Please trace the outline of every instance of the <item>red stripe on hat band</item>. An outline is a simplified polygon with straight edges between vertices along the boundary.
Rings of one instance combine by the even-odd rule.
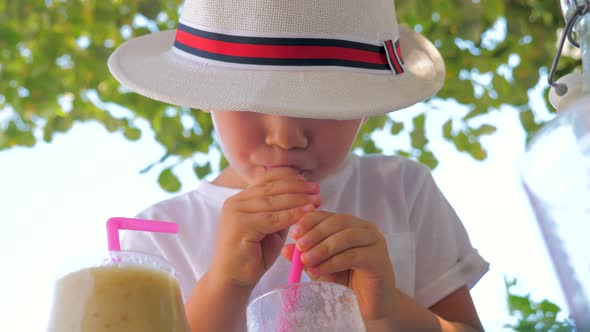
[[[401,48],[399,42],[400,41],[396,42],[395,47],[396,45],[396,51],[399,58],[403,65],[403,63],[404,63],[402,55]]]
[[[390,56],[391,61],[393,64],[395,68],[396,73],[400,74],[403,73],[403,69],[399,63],[398,64],[398,60],[394,52],[393,47],[393,42],[391,41],[387,41],[386,43],[388,50],[387,50]]]
[[[207,52],[231,56],[258,58],[287,59],[330,59],[354,61],[376,64],[388,64],[387,59],[384,53],[380,53],[343,47],[330,46],[304,45],[274,45],[252,44],[236,43],[205,38],[193,35],[185,31],[177,30],[176,39],[179,42],[188,46]]]

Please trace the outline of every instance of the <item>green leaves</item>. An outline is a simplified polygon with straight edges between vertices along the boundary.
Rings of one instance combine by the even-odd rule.
[[[557,305],[547,300],[543,300],[538,302],[531,299],[530,294],[522,295],[513,294],[512,290],[517,284],[517,279],[509,280],[505,278],[505,286],[507,294],[508,308],[510,314],[518,320],[515,324],[507,324],[503,327],[511,328],[515,332],[573,332],[574,328],[572,324],[568,319],[562,320],[558,320],[558,314],[562,311]]]
[[[73,119],[68,116],[61,116],[53,116],[48,118],[44,128],[43,129],[43,137],[44,141],[48,143],[52,141],[54,133],[63,133],[67,131],[72,127],[73,123]]]
[[[146,17],[148,23],[160,30],[176,28],[181,0],[113,1],[81,0],[59,1],[16,1],[0,0],[0,115],[0,150],[20,146],[31,147],[39,140],[50,142],[56,133],[66,132],[79,122],[96,121],[112,133],[119,133],[129,140],[141,139],[138,121],[146,121],[151,125],[155,139],[164,147],[166,156],[174,157],[181,163],[216,146],[213,141],[213,128],[209,115],[201,111],[172,106],[146,98],[122,88],[110,74],[106,66],[108,56],[129,37],[121,31],[127,30],[132,37],[148,33],[146,26],[137,24],[139,15]],[[442,127],[442,136],[460,152],[467,153],[477,160],[485,160],[487,153],[481,143],[482,136],[495,134],[495,129],[485,118],[491,111],[506,109],[517,110],[528,139],[544,123],[534,116],[529,104],[529,90],[538,84],[541,70],[550,66],[555,50],[557,28],[563,26],[559,5],[549,0],[516,1],[490,0],[483,1],[461,0],[427,2],[410,0],[396,3],[398,20],[415,28],[435,43],[445,60],[446,68],[446,83],[435,99],[454,101],[471,109],[462,119],[447,120]],[[425,125],[428,114],[407,114],[394,120],[386,116],[372,117],[365,124],[353,146],[367,153],[382,153],[380,146],[373,141],[373,133],[378,130],[409,139],[409,147],[396,147],[388,151],[415,159],[433,168],[437,165],[436,153],[430,151],[429,140],[434,139]],[[563,56],[557,71],[558,78],[580,66],[579,60]],[[226,161],[223,157],[220,165],[203,165],[194,173],[200,178],[215,166],[225,167]],[[129,110],[128,114],[114,116],[113,105]],[[71,96],[71,110],[58,101],[64,96]],[[164,160],[156,160],[145,169],[164,164]],[[167,190],[175,188],[174,181],[165,180]],[[14,108],[14,114],[3,113],[3,108]],[[509,104],[514,108],[502,108]],[[97,98],[89,97],[94,92]]]
[[[209,162],[208,162],[204,165],[193,164],[193,169],[197,177],[197,178],[202,179],[206,176],[211,173],[211,166]]]
[[[6,130],[4,132],[0,131],[0,150],[4,148],[9,148],[18,144],[29,147],[34,145],[36,141],[34,137],[31,132],[19,130],[18,126],[14,121],[10,121],[7,126]]]
[[[158,178],[158,182],[161,188],[169,192],[175,192],[179,191],[181,187],[181,183],[177,176],[172,172],[171,168],[168,168],[163,170],[160,174]]]
[[[479,127],[471,131],[473,135],[478,136],[484,135],[488,135],[492,134],[496,132],[497,128],[492,125],[486,124],[484,124]]]
[[[442,128],[443,130],[443,137],[448,140],[452,140],[453,138],[453,126],[452,128],[453,122],[451,118],[444,123]]]
[[[418,155],[418,161],[427,166],[431,169],[435,169],[438,164],[438,160],[435,156],[432,151],[424,150]]]
[[[495,126],[488,124],[484,124],[474,128],[469,126],[469,123],[464,123],[463,129],[455,131],[453,128],[453,120],[449,119],[443,124],[442,133],[443,138],[453,143],[457,151],[467,153],[476,160],[481,161],[487,159],[487,152],[483,147],[481,143],[481,137],[485,135],[490,135],[496,132],[497,128]]]
[[[390,131],[390,132],[392,135],[396,135],[400,133],[404,128],[404,124],[401,122],[396,122],[392,120],[392,125]]]
[[[123,133],[125,137],[126,138],[131,141],[136,141],[140,139],[141,137],[141,130],[137,129],[139,128],[130,127],[126,127],[123,132]]]
[[[410,134],[411,142],[411,146],[416,149],[423,149],[426,145],[428,143],[428,139],[426,138],[425,129],[425,114],[421,114],[413,118],[413,129]]]
[[[389,120],[387,116],[383,115],[368,118],[364,124],[363,124],[353,145],[353,148],[358,147],[362,149],[364,153],[370,154],[375,153],[380,153],[383,151],[376,146],[371,136],[371,135],[375,130],[379,130],[385,127]]]
[[[427,146],[429,141],[426,134],[425,124],[426,120],[426,115],[423,113],[412,119],[413,127],[412,131],[410,133],[410,138],[412,150],[409,155],[415,157],[418,161],[427,166],[431,169],[434,169],[438,164],[438,160],[435,156],[432,151],[428,150]]]
[[[537,131],[542,127],[543,123],[537,122],[536,122],[533,114],[531,110],[529,108],[528,110],[524,110],[520,112],[519,113],[519,118],[524,129],[526,130],[527,134],[526,141],[528,142]]]

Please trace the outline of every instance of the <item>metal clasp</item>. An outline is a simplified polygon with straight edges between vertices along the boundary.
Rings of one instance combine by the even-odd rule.
[[[562,51],[566,37],[573,46],[580,48],[579,44],[574,40],[572,36],[573,28],[578,18],[584,15],[590,11],[590,0],[584,2],[584,4],[577,6],[571,19],[567,22],[564,30],[561,36],[555,57],[552,64],[548,78],[548,83],[555,89],[555,93],[559,96],[562,96],[566,94],[568,90],[567,84],[555,83],[554,79],[556,70]]]

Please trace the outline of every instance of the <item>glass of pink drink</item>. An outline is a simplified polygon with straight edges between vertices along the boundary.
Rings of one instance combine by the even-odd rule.
[[[275,331],[280,332],[296,331],[301,332],[364,332],[365,328],[359,308],[356,296],[352,290],[347,287],[338,284],[326,282],[306,282],[304,283],[294,283],[270,291],[252,300],[247,308],[247,323],[249,332]]]

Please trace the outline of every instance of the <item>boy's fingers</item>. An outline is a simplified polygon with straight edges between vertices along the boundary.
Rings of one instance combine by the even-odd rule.
[[[295,227],[292,228],[289,234],[293,238],[297,240],[298,239],[326,219],[332,216],[336,216],[336,214],[330,212],[322,211],[317,211],[307,214],[300,219]]]
[[[284,245],[281,251],[281,255],[285,258],[290,262],[291,262],[293,253],[295,248],[295,244],[294,243],[290,243],[285,245]]]
[[[356,218],[352,218],[345,215],[341,215],[326,213],[321,217],[325,217],[322,220],[320,216],[304,216],[297,224],[292,232],[293,233],[300,231],[305,232],[296,237],[295,237],[298,249],[304,251],[315,246],[329,237],[347,228],[352,227],[359,222]],[[297,229],[296,227],[301,227],[301,229]]]
[[[321,281],[335,283],[346,286],[350,285],[349,284],[349,271],[330,274],[325,274],[313,277],[312,276],[306,269],[306,273],[315,281]]]
[[[319,206],[321,202],[321,197],[317,194],[297,193],[295,194],[282,194],[271,196],[266,196],[254,198],[246,200],[237,201],[234,206],[238,211],[246,213],[267,212],[273,212],[291,209],[304,206],[308,204],[312,204],[315,206]]]
[[[326,261],[330,260],[330,258],[347,252],[352,249],[367,247],[377,243],[378,240],[373,233],[365,229],[357,227],[348,227],[329,236],[324,240],[313,246],[309,250],[305,250],[302,255],[302,261],[305,266],[314,266]]]
[[[332,274],[348,270],[373,270],[371,259],[372,259],[373,249],[369,247],[355,247],[339,253],[322,262],[323,263],[313,266],[307,267],[307,272],[313,278],[318,278],[319,276]]]
[[[236,195],[236,199],[241,200],[248,200],[259,197],[270,196],[289,193],[302,193],[319,194],[319,184],[311,182],[298,178],[289,178],[268,182],[266,182],[249,187],[245,190]]]
[[[304,215],[314,210],[315,206],[311,203],[306,205],[286,210],[270,212],[263,212],[247,214],[244,214],[248,227],[253,227],[255,231],[266,235],[274,233],[290,227],[295,223]]]
[[[262,183],[274,181],[290,177],[295,178],[299,178],[299,171],[297,169],[290,167],[277,167],[268,169],[254,177],[249,184],[249,186],[254,186]],[[306,178],[300,177],[303,181]]]
[[[343,285],[348,285],[349,281],[349,273],[334,273],[330,274],[319,275],[311,278],[314,280],[336,283]],[[281,251],[281,255],[290,262],[292,261],[292,258],[295,247],[295,243],[291,243],[283,246]],[[305,272],[311,277],[311,274],[309,273],[307,268],[304,268]]]
[[[348,273],[338,273],[318,276],[313,280],[322,281],[336,283],[343,285],[348,285]],[[291,243],[283,246],[282,251],[281,249],[281,254],[284,258],[290,262],[292,262],[292,258],[295,247],[295,243]],[[304,268],[305,272],[309,275],[307,268]]]

